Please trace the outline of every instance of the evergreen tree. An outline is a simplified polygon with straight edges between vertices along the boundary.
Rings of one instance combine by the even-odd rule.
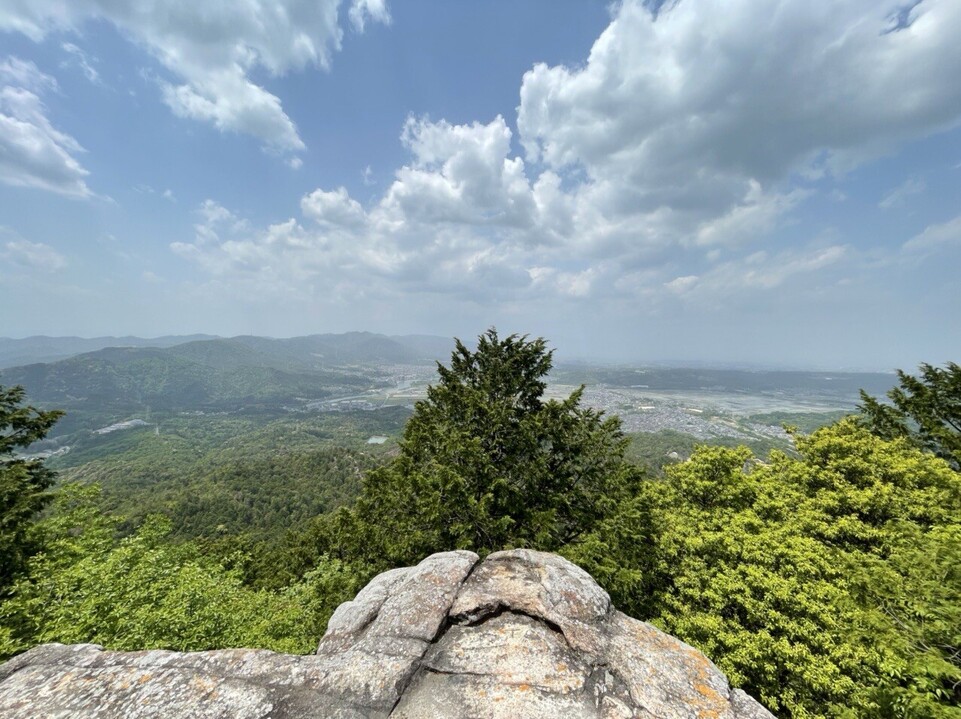
[[[922,363],[919,376],[915,377],[898,370],[899,386],[887,392],[892,405],[883,404],[862,390],[861,399],[862,422],[876,434],[884,438],[909,437],[917,444],[949,462],[955,470],[961,470],[961,366],[949,361],[944,369]]]
[[[331,523],[331,546],[345,542],[373,565],[414,563],[434,551],[464,548],[484,553],[508,547],[528,547],[554,551],[578,539],[614,511],[620,502],[634,495],[642,476],[640,470],[625,461],[626,442],[618,418],[605,418],[600,412],[581,406],[583,386],[564,400],[545,400],[546,379],[553,360],[544,340],[515,335],[501,339],[493,328],[480,336],[475,353],[458,340],[449,367],[438,364],[439,382],[428,388],[427,400],[419,402],[406,426],[399,456],[389,465],[368,474],[355,510],[343,513]]]
[[[31,520],[50,501],[51,496],[47,491],[54,482],[54,474],[39,460],[22,459],[16,456],[15,451],[43,438],[63,413],[59,411],[45,412],[24,404],[25,391],[21,386],[0,387],[0,596],[6,593],[12,581],[23,569],[26,561],[37,548],[30,531]]]

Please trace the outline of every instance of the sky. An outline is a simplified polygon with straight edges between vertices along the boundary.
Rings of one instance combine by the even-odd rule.
[[[0,0],[0,336],[209,334],[286,336],[357,330],[470,337],[490,327],[548,338],[562,357],[886,370],[961,359],[961,2],[957,0],[678,0],[674,2],[555,0],[469,2],[361,0]]]

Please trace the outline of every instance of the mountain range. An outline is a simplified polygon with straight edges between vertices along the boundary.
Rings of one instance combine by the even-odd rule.
[[[31,363],[7,367],[0,372],[0,384],[25,386],[30,401],[57,407],[149,407],[155,409],[178,409],[282,401],[298,397],[320,398],[369,388],[378,375],[371,367],[389,364],[421,364],[447,357],[453,342],[449,339],[429,336],[390,336],[361,332],[278,339],[249,336],[222,338],[165,337],[153,339],[131,338],[29,338],[22,340],[0,339],[0,356],[25,358]],[[68,356],[72,350],[99,344],[104,346]],[[63,357],[54,361],[43,361],[43,357]]]

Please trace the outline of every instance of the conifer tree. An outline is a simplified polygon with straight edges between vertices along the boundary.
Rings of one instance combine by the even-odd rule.
[[[15,451],[43,438],[63,413],[59,411],[41,411],[31,406],[24,406],[25,391],[21,386],[0,387],[0,597],[6,592],[12,580],[22,569],[26,560],[36,548],[30,533],[31,520],[52,499],[48,491],[54,480],[54,473],[43,465],[42,460],[17,458]]]
[[[917,445],[946,460],[956,470],[961,470],[961,366],[949,361],[944,368],[921,364],[919,376],[912,376],[898,369],[899,386],[887,392],[891,404],[883,404],[862,390],[861,400],[862,423],[874,433],[886,439],[908,437]]]
[[[449,367],[438,364],[439,382],[430,387],[406,426],[399,456],[391,464],[368,475],[352,518],[341,516],[341,522],[356,523],[344,532],[360,539],[361,548],[374,565],[412,563],[435,551],[463,548],[483,553],[509,547],[527,547],[555,551],[586,533],[635,492],[642,472],[624,460],[626,442],[617,419],[581,405],[583,386],[564,400],[545,399],[546,378],[554,359],[544,340],[512,335],[502,339],[493,328],[481,335],[474,353],[458,340]]]

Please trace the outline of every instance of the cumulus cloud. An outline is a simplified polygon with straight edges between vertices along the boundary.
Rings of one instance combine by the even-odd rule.
[[[639,196],[653,202],[694,193],[725,196],[734,179],[768,182],[794,170],[825,171],[891,148],[892,143],[957,124],[961,87],[953,80],[961,66],[961,49],[955,34],[961,23],[961,6],[952,0],[927,0],[914,4],[901,27],[891,32],[891,19],[904,4],[898,0],[847,0],[829,5],[791,0],[768,9],[751,0],[722,3],[677,2],[655,15],[641,2],[625,0],[611,24],[595,43],[585,66],[575,69],[538,64],[524,76],[518,122],[528,156],[558,167],[581,165],[594,177],[618,177],[636,187]]]
[[[365,224],[367,220],[366,214],[358,202],[350,198],[347,191],[343,186],[334,191],[328,192],[318,189],[303,198],[301,202],[301,207],[304,215],[327,227],[336,227],[357,228]]]
[[[88,173],[75,157],[84,150],[73,137],[55,128],[48,117],[46,108],[41,98],[44,93],[58,90],[55,78],[40,71],[34,63],[10,57],[0,61],[0,181],[10,185],[43,189],[74,197],[89,197],[91,193],[85,181]]]
[[[381,202],[381,210],[388,217],[397,221],[421,223],[461,223],[475,226],[496,225],[516,227],[530,226],[535,207],[522,159],[509,157],[511,132],[503,118],[499,115],[489,124],[452,125],[444,121],[434,123],[424,119],[409,118],[400,137],[413,156],[413,162],[396,172],[396,178]]]
[[[0,9],[0,30],[17,31],[39,41],[52,32],[77,32],[90,20],[107,21],[148,50],[176,79],[160,81],[164,100],[178,116],[206,121],[224,131],[246,133],[259,139],[270,152],[296,153],[305,147],[291,118],[283,110],[280,99],[253,81],[250,73],[261,69],[273,77],[310,66],[328,68],[333,54],[340,49],[343,34],[338,22],[339,0],[290,0],[217,3],[213,10],[208,3],[191,0],[151,0],[135,3],[119,3],[108,0],[74,0],[68,4],[56,0],[13,0]],[[366,22],[389,22],[389,14],[383,0],[354,0],[348,14],[357,31],[362,31]]]
[[[343,187],[319,189],[301,198],[302,217],[228,236],[215,228],[199,229],[195,240],[174,246],[180,253],[224,275],[234,269],[248,279],[277,278],[286,288],[295,276],[335,288],[338,297],[418,291],[504,304],[538,299],[574,301],[615,296],[626,301],[718,297],[771,292],[799,277],[810,278],[843,265],[854,253],[840,240],[828,246],[792,247],[780,236],[804,202],[848,168],[961,121],[961,43],[961,4],[947,0],[923,0],[891,25],[898,3],[849,0],[831,5],[785,0],[769,11],[748,0],[717,4],[681,0],[653,13],[638,0],[623,0],[581,67],[537,65],[522,78],[516,137],[505,117],[460,124],[411,116],[399,136],[410,157],[379,196],[363,205]]]

